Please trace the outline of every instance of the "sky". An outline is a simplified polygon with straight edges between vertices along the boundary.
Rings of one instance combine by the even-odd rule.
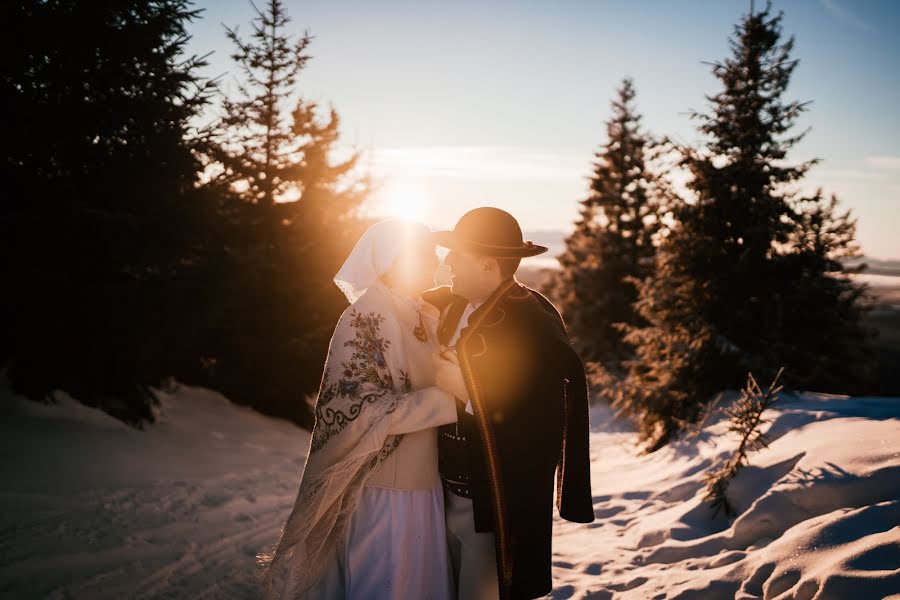
[[[624,76],[633,77],[637,92],[636,105],[647,131],[689,143],[701,141],[688,111],[707,108],[705,96],[721,89],[706,63],[726,58],[733,26],[750,9],[750,0],[633,0],[480,2],[285,0],[292,31],[314,35],[308,52],[313,56],[297,82],[300,95],[323,106],[333,105],[341,116],[343,149],[361,151],[361,168],[380,183],[367,209],[374,214],[412,216],[436,229],[450,228],[463,213],[476,206],[495,205],[514,214],[527,232],[572,229],[579,201],[585,197],[593,154],[604,141],[610,101]],[[811,101],[795,130],[810,130],[788,159],[822,159],[807,177],[806,186],[834,193],[857,220],[857,238],[865,255],[880,258],[900,258],[900,81],[896,66],[900,56],[900,3],[889,0],[779,0],[772,7],[784,11],[784,35],[795,37],[794,57],[800,60],[785,99]],[[238,72],[229,57],[232,50],[225,36],[224,24],[248,34],[254,11],[249,0],[199,0],[194,6],[205,10],[190,26],[190,53],[212,53],[203,75],[218,76],[227,93]]]

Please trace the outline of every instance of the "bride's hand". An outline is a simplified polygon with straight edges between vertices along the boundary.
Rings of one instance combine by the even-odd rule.
[[[458,363],[450,358],[456,356],[452,353],[437,353],[433,354],[432,358],[435,375],[435,385],[453,395],[461,400],[468,401],[468,392]]]

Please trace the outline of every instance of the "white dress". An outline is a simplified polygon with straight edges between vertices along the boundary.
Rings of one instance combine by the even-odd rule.
[[[393,413],[390,434],[402,434],[403,438],[399,445],[379,466],[363,488],[360,500],[351,519],[338,562],[327,571],[313,597],[353,600],[456,600],[446,536],[443,491],[437,467],[437,426],[456,421],[455,406],[445,395],[427,394],[418,396],[416,404]],[[382,295],[395,310],[401,331],[400,340],[391,339],[395,353],[400,345],[412,389],[420,391],[433,385],[432,353],[437,349],[435,333],[437,317],[429,305],[418,304],[380,284],[365,293]]]

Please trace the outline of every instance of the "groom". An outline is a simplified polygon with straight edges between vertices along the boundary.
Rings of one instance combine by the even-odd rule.
[[[543,295],[519,283],[514,276],[521,259],[545,252],[547,248],[523,241],[520,225],[511,214],[496,208],[481,207],[464,214],[453,230],[435,233],[437,244],[451,249],[444,262],[452,272],[451,285],[428,290],[422,297],[441,311],[437,334],[443,350],[435,359],[437,384],[457,396],[457,423],[439,427],[439,468],[445,489],[447,534],[460,600],[537,598],[551,592],[551,544],[554,491],[560,516],[566,520],[585,523],[593,521],[588,444],[589,422],[586,378],[582,361],[572,348],[560,314]]]

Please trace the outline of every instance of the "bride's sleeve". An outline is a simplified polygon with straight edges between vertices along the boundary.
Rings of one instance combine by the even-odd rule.
[[[444,390],[435,386],[431,386],[410,393],[401,399],[396,410],[391,414],[387,433],[393,435],[408,433],[442,425],[457,421],[456,406],[455,398]]]

